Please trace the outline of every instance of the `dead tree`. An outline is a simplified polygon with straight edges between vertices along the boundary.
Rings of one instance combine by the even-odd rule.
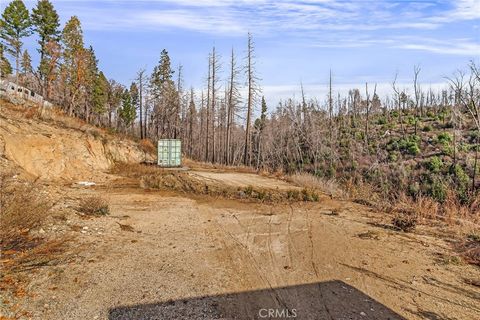
[[[254,45],[252,35],[248,32],[247,54],[246,61],[247,59],[246,71],[248,91],[247,96],[247,103],[246,126],[245,130],[244,161],[244,165],[250,166],[251,164],[252,147],[251,142],[251,119],[253,111],[255,100],[259,90],[257,83],[258,79],[255,74],[254,49]]]
[[[235,57],[233,47],[231,53],[230,70],[230,74],[228,88],[227,114],[226,136],[225,157],[227,165],[231,164],[232,158],[231,149],[232,131],[232,127],[234,124],[234,118],[240,98],[240,95],[238,89],[237,77],[238,77],[240,72],[236,65]]]
[[[211,55],[209,55],[208,62],[208,66],[207,87],[206,108],[206,124],[205,145],[205,161],[206,163],[209,159],[209,137],[210,115],[210,100],[211,78],[211,68],[212,60]]]
[[[419,66],[415,65],[414,68],[414,86],[415,106],[415,115],[414,128],[415,136],[417,133],[417,126],[418,120],[417,118],[419,114],[418,113],[420,97],[421,91],[420,93],[420,88],[418,84],[418,76],[421,70]],[[420,110],[420,115],[423,115],[423,110]]]

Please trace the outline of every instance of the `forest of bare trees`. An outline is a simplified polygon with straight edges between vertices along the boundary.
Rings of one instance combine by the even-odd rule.
[[[247,35],[242,56],[233,49],[222,58],[215,46],[207,56],[204,88],[185,88],[182,67],[174,68],[167,49],[160,53],[158,62],[151,71],[139,70],[134,81],[128,88],[112,79],[108,79],[99,68],[94,49],[85,45],[80,20],[72,16],[61,30],[58,15],[49,0],[40,0],[30,14],[20,0],[14,0],[6,7],[1,20],[1,75],[42,94],[69,114],[93,124],[143,139],[182,138],[185,157],[200,161],[234,166],[243,165],[266,171],[306,172],[328,179],[335,179],[343,183],[367,184],[384,198],[394,198],[406,193],[410,197],[428,196],[441,203],[451,196],[468,208],[478,208],[478,157],[480,138],[480,71],[474,61],[447,79],[444,90],[436,91],[421,86],[421,66],[413,66],[410,91],[400,86],[395,75],[392,81],[390,95],[379,97],[376,83],[366,83],[361,90],[353,88],[345,95],[334,96],[331,70],[327,96],[308,100],[301,84],[301,100],[288,99],[270,107],[262,96],[259,76],[255,67],[255,47],[252,35]],[[22,41],[33,33],[37,39],[40,63],[35,69],[31,64],[30,53],[22,49]]]

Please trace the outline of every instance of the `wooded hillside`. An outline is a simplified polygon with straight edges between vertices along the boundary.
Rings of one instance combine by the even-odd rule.
[[[61,29],[58,15],[50,0],[40,0],[30,13],[21,0],[14,0],[4,10],[1,20],[1,76],[38,92],[70,114],[93,124],[128,134],[140,139],[179,138],[183,141],[185,156],[202,161],[235,166],[244,164],[264,171],[305,172],[327,179],[339,180],[349,190],[363,190],[362,198],[368,197],[371,201],[408,199],[414,202],[427,196],[433,215],[445,215],[445,206],[440,205],[448,202],[457,215],[479,214],[479,170],[478,157],[480,138],[480,70],[473,61],[446,80],[444,91],[425,90],[422,84],[420,66],[413,66],[411,89],[401,88],[393,78],[390,95],[381,97],[376,91],[376,83],[367,83],[360,88],[352,88],[346,96],[332,94],[335,85],[330,81],[328,97],[318,99],[306,99],[302,89],[301,101],[290,99],[269,107],[261,94],[260,80],[255,68],[255,48],[252,35],[248,34],[245,43],[246,55],[240,57],[232,50],[222,58],[214,46],[208,56],[204,88],[186,88],[181,66],[174,69],[167,49],[160,53],[158,62],[151,71],[139,70],[135,81],[127,87],[106,76],[99,68],[94,49],[85,44],[80,20],[74,16]],[[30,53],[23,49],[23,41],[33,33],[38,41],[39,66],[32,66]]]

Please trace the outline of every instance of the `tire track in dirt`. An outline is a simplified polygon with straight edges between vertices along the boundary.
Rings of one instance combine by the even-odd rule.
[[[310,243],[310,257],[311,265],[317,279],[318,282],[319,280],[319,275],[318,268],[314,260],[315,256],[313,238],[312,224],[309,215],[309,210],[305,208],[305,216],[308,228],[308,236]],[[319,282],[318,283],[318,289],[320,296],[320,300],[322,301],[324,308],[330,319],[334,319],[325,301],[322,288]]]
[[[248,247],[248,246],[240,241],[230,232],[223,226],[219,222],[212,219],[216,229],[228,237],[223,237],[219,236],[215,238],[221,239],[221,241],[225,247],[229,247],[223,239],[229,238],[238,249],[239,254],[243,255],[245,259],[241,259],[244,261],[249,260],[253,263],[249,264],[246,264],[250,270],[249,274],[247,274],[245,278],[250,278],[252,274],[256,276],[262,282],[266,288],[270,289],[270,294],[273,300],[277,302],[281,306],[286,309],[290,309],[285,301],[281,296],[278,291],[269,279],[260,266],[260,265],[254,255]],[[232,215],[237,224],[243,232],[249,232],[249,228],[246,228],[240,221],[236,215]],[[227,251],[226,253],[232,263],[234,260],[230,251]],[[271,215],[270,218],[271,221]]]

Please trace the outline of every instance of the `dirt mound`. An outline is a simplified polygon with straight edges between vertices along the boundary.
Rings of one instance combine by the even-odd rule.
[[[234,172],[215,173],[196,170],[187,172],[163,169],[156,166],[151,166],[140,164],[132,165],[134,164],[117,163],[113,168],[111,172],[121,176],[138,179],[140,187],[147,189],[155,189],[169,191],[173,191],[195,195],[202,195],[227,198],[228,199],[244,199],[257,200],[263,202],[304,201],[316,202],[320,200],[320,196],[318,192],[314,190],[306,188],[302,189],[277,179],[262,177],[254,174]]]
[[[149,160],[152,156],[144,152],[135,141],[118,138],[92,126],[86,124],[76,119],[66,117],[55,111],[40,114],[39,110],[20,108],[3,101],[1,105],[0,132],[0,157],[9,161],[21,168],[34,178],[41,178],[47,180],[99,179],[99,172],[105,172],[117,161],[132,163],[136,163]]]

